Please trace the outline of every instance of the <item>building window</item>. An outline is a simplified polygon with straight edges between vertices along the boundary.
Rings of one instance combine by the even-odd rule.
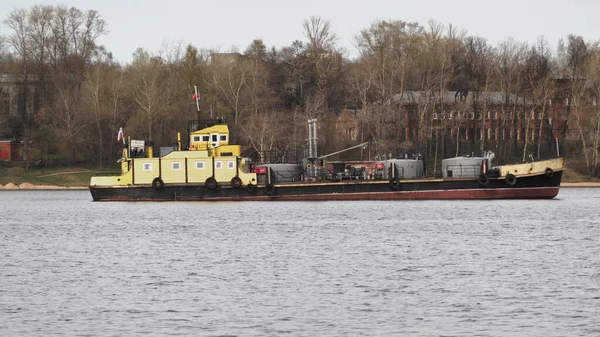
[[[193,139],[194,142],[199,142],[200,140],[200,136],[194,136]]]
[[[228,169],[233,169],[235,168],[235,164],[234,161],[228,161],[227,163]]]
[[[181,170],[181,163],[179,162],[172,162],[172,170]]]
[[[567,97],[565,100],[565,105],[568,106],[569,106],[569,100]]]
[[[437,113],[433,113],[433,119],[436,120],[438,119],[438,114]]]
[[[470,119],[473,120],[475,119],[475,114],[476,113],[472,112],[470,114]]]
[[[205,166],[204,162],[202,161],[198,161],[194,164],[196,164],[196,169],[200,170],[204,170]]]
[[[220,161],[216,161],[215,164],[216,169],[221,169],[222,167],[222,162]]]
[[[152,163],[144,163],[143,166],[143,170],[146,171],[152,171]]]

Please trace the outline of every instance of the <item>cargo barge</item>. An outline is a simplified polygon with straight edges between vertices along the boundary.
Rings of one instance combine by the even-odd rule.
[[[442,174],[438,177],[425,177],[423,159],[418,155],[406,156],[375,161],[328,162],[325,156],[318,157],[312,148],[308,156],[299,163],[255,164],[248,158],[241,157],[241,145],[229,144],[229,129],[221,119],[206,124],[189,133],[188,148],[182,148],[180,136],[176,148],[155,157],[151,146],[143,142],[129,141],[123,149],[120,175],[100,175],[91,177],[89,188],[94,201],[278,201],[371,200],[495,199],[552,199],[558,194],[564,168],[563,158],[554,158],[541,161],[493,166],[494,155],[488,151],[480,157],[466,156],[442,160]]]

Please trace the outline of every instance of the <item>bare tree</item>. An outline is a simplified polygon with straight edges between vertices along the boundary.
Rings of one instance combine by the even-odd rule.
[[[22,106],[19,110],[21,126],[21,136],[23,140],[23,147],[26,158],[25,163],[25,168],[28,169],[31,158],[30,143],[32,136],[34,106],[33,105],[33,99],[30,89],[30,65],[32,58],[32,47],[30,37],[30,28],[28,24],[28,12],[24,9],[14,9],[3,22],[12,30],[12,34],[9,35],[8,42],[15,52],[21,64],[21,70],[17,82],[21,83],[21,88],[23,100]]]

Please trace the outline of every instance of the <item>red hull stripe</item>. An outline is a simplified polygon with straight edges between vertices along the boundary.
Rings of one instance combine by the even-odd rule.
[[[298,195],[227,197],[201,198],[188,197],[175,200],[198,201],[306,201],[349,200],[467,200],[471,199],[476,200],[501,199],[550,199],[555,198],[559,191],[559,187],[535,187],[533,188],[505,188],[483,189],[446,190],[424,191],[404,191],[384,192],[328,194],[310,194]],[[126,200],[145,201],[169,201],[175,199],[134,198],[119,196],[105,197],[99,200],[110,201]]]

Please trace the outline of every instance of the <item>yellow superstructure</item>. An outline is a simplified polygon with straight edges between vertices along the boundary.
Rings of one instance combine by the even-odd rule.
[[[517,176],[535,175],[544,172],[549,169],[553,171],[560,171],[564,170],[564,158],[555,158],[552,159],[535,162],[507,165],[500,166],[500,176],[504,177],[510,174]]]
[[[151,185],[156,188],[161,188],[165,185],[187,185],[206,186],[214,189],[216,185],[231,186],[236,188],[246,185],[257,185],[256,174],[250,171],[246,164],[246,159],[240,157],[241,153],[241,145],[229,145],[229,128],[224,124],[209,127],[190,133],[190,144],[187,150],[181,150],[181,146],[176,150],[161,157],[152,157],[149,150],[143,158],[132,158],[129,154],[127,149],[123,149],[123,156],[120,160],[121,164],[121,176],[94,176],[91,180],[90,186],[118,186]]]

